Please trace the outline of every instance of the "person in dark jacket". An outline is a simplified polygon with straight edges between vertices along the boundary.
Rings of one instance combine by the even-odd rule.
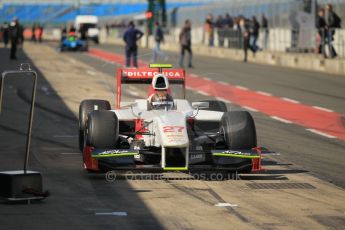
[[[185,23],[184,27],[183,27],[179,36],[179,39],[181,47],[181,51],[179,64],[182,69],[183,67],[183,63],[185,52],[186,50],[189,54],[189,59],[188,66],[189,68],[193,68],[192,62],[192,58],[191,39],[191,24],[190,20],[186,20]]]
[[[156,22],[155,24],[156,28],[154,36],[155,42],[155,47],[153,49],[152,59],[151,61],[152,63],[156,62],[157,56],[158,54],[161,57],[166,59],[167,57],[164,52],[160,49],[160,44],[163,43],[164,43],[164,36],[162,28],[160,26],[159,22]]]
[[[255,53],[260,49],[257,45],[257,43],[256,45],[259,35],[259,33],[260,25],[257,20],[255,16],[252,17],[251,39],[251,43],[250,47],[253,53]]]
[[[18,18],[14,18],[12,22],[10,23],[9,32],[11,42],[10,59],[14,60],[17,59],[16,54],[17,49],[17,45],[21,36],[21,31],[19,23],[17,19]]]
[[[263,49],[267,49],[268,47],[268,41],[269,33],[268,20],[266,16],[264,15],[266,14],[262,14],[261,17],[261,27],[264,33],[263,44]]]
[[[86,26],[84,24],[80,24],[80,30],[79,28],[80,35],[80,39],[85,41],[86,39],[87,41],[87,34],[88,30]]]
[[[318,14],[316,20],[316,28],[318,29],[318,33],[320,38],[320,42],[318,48],[318,53],[323,55],[326,56],[325,51],[325,45],[326,29],[326,22],[324,16],[325,16],[325,12],[324,9],[320,9],[318,12]]]
[[[125,50],[126,58],[126,67],[130,67],[130,62],[132,56],[133,59],[133,66],[137,68],[138,67],[137,58],[138,49],[137,42],[140,38],[144,35],[143,32],[135,28],[134,22],[131,21],[129,24],[129,28],[128,29],[124,34],[123,39],[126,44]]]
[[[60,42],[61,42],[65,41],[63,40],[67,38],[67,27],[65,26],[63,26],[61,30],[61,37]]]
[[[225,25],[224,24],[224,20],[222,16],[223,15],[219,15],[217,18],[217,19],[215,23],[215,27],[217,28],[218,40],[218,46],[223,47],[224,45],[224,29]]]
[[[3,40],[5,48],[7,48],[7,46],[9,42],[9,26],[7,22],[4,22],[3,26],[2,27],[2,32]]]
[[[36,41],[35,31],[36,29],[36,24],[34,23],[31,29],[31,41],[37,42]]]
[[[332,43],[334,39],[335,31],[336,29],[341,27],[341,21],[339,17],[333,10],[333,8],[331,4],[327,4],[326,7],[326,12],[325,17],[326,27],[327,33],[326,42],[329,48],[330,57],[333,58],[337,56],[337,54],[332,44]]]

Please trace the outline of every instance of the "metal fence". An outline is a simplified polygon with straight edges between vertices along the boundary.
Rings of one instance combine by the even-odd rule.
[[[329,53],[329,45],[332,44],[339,57],[345,57],[345,29],[338,29],[333,31],[333,40],[330,40],[325,32],[319,33],[318,29],[310,29],[298,30],[286,28],[273,28],[268,31],[261,29],[257,41],[257,45],[260,49],[275,52],[277,52],[310,53],[308,54],[319,53],[320,46],[325,47],[320,54]],[[201,27],[192,28],[192,44],[227,48],[236,49],[243,49],[243,40],[242,33],[238,30],[226,28],[224,29],[215,29],[212,35]],[[165,39],[169,42],[178,43],[180,28],[176,28],[170,30]],[[211,43],[210,40],[214,40]]]
[[[303,11],[311,15],[316,15],[317,8],[324,7],[327,3],[333,4],[334,11],[339,15],[343,22],[345,22],[345,0],[259,0],[228,0],[224,1],[215,2],[209,5],[201,6],[194,8],[183,8],[170,12],[170,20],[175,22],[171,24],[175,24],[178,26],[182,26],[184,21],[187,19],[191,20],[195,26],[201,26],[205,21],[207,15],[211,13],[215,17],[228,13],[233,17],[240,15],[242,15],[248,18],[255,16],[259,17],[262,13],[267,16],[270,27],[275,28],[277,27],[282,28],[291,27],[291,20],[295,12]]]

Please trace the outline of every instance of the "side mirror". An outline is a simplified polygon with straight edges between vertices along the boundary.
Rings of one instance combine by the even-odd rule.
[[[142,113],[143,112],[138,112],[138,114],[135,113],[132,105],[130,106],[132,114],[134,117],[140,118],[140,117]]]
[[[195,110],[196,108],[200,109],[205,109],[209,108],[209,102],[192,102],[192,106]]]
[[[189,117],[193,118],[197,116],[199,112],[200,107],[198,106],[200,105],[195,104],[194,106],[192,102],[193,113],[192,111],[192,113]]]

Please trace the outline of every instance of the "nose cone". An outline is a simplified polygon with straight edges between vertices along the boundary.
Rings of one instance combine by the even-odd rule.
[[[160,117],[158,123],[158,128],[160,136],[161,144],[162,146],[169,147],[186,147],[189,145],[189,141],[188,137],[185,117],[183,114],[176,112],[177,113],[172,112],[165,116]]]

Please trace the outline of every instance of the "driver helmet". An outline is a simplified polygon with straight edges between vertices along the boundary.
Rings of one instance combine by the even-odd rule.
[[[154,91],[154,93],[150,96],[149,100],[152,109],[172,109],[173,105],[173,99],[169,93],[169,82],[167,77],[162,74],[156,74],[152,80],[152,87]]]

